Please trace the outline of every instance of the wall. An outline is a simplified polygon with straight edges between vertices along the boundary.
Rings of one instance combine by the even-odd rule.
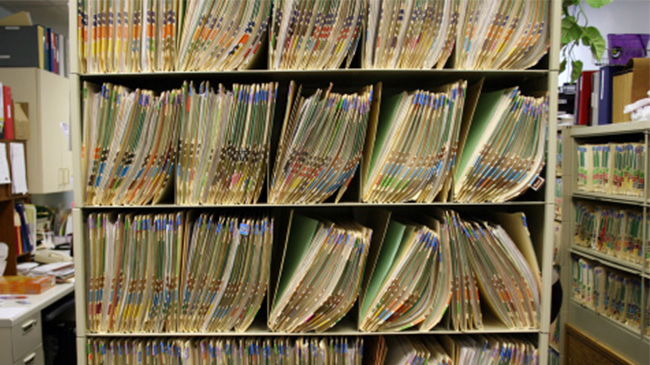
[[[589,25],[597,27],[607,42],[607,33],[650,33],[650,0],[614,0],[613,2],[599,9],[595,9],[583,2],[582,7],[589,21]],[[575,59],[580,60],[584,63],[583,70],[593,70],[598,68],[592,57],[588,47],[580,45],[574,49]],[[569,81],[570,75],[565,72],[559,76],[559,86]]]

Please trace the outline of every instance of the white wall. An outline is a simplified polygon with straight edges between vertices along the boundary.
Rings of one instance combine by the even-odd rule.
[[[589,25],[597,27],[607,43],[607,33],[650,33],[650,0],[614,0],[613,2],[599,9],[595,9],[583,2],[582,7],[589,21]],[[590,51],[588,47],[580,45],[574,49],[575,59],[580,60],[584,63],[583,70],[593,70],[598,68],[593,59]],[[559,76],[559,85],[569,82],[570,76],[565,72]]]

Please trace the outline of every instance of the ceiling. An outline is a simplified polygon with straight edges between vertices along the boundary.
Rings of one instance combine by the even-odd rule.
[[[27,11],[31,14],[32,22],[38,24],[54,29],[58,33],[68,35],[68,0],[0,0],[0,7],[1,7],[12,13],[16,13],[20,11]]]

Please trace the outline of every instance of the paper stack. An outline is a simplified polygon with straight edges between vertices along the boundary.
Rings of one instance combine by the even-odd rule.
[[[210,332],[235,330],[244,331],[251,323],[265,296],[268,283],[273,222],[267,218],[249,218],[221,217],[204,214],[195,219],[182,213],[171,213],[151,215],[116,215],[100,213],[88,216],[89,255],[92,259],[89,265],[88,290],[88,330],[95,333]]]
[[[449,302],[451,291],[450,252],[447,241],[439,238],[439,222],[434,219],[428,219],[427,225],[404,223],[391,220],[387,229],[381,251],[367,289],[360,306],[359,317],[359,329],[363,331],[396,331],[411,327],[426,320],[433,327],[441,318]]]
[[[269,69],[274,70],[291,69],[295,70],[324,69],[337,69],[347,59],[345,67],[348,68],[355,52],[361,31],[364,13],[364,1],[340,1],[318,0],[311,1],[297,0],[275,0],[273,6],[272,32],[269,50]]]
[[[643,196],[644,184],[644,174],[645,148],[644,143],[639,143],[586,144],[577,146],[578,180],[578,189],[583,191],[622,195]]]
[[[352,307],[356,301],[369,248],[372,231],[354,222],[346,222],[338,224],[295,215],[292,222],[281,275],[268,323],[269,328],[274,331],[287,332],[323,331],[335,325]]]
[[[218,338],[204,338],[200,337],[191,339],[185,338],[112,339],[94,338],[87,340],[88,355],[87,361],[89,365],[112,364],[191,364],[195,365],[220,364],[312,364],[316,365],[339,364],[361,365],[363,354],[363,339],[359,338],[333,337],[329,338],[307,337],[239,338],[228,337]]]
[[[643,224],[643,214],[641,210],[619,209],[612,206],[603,206],[577,202],[575,206],[576,211],[575,216],[576,229],[574,235],[574,243],[614,257],[638,264],[643,264],[642,234]]]
[[[353,178],[361,159],[373,95],[373,86],[368,86],[358,93],[342,94],[331,92],[332,84],[325,90],[319,89],[309,97],[302,96],[302,88],[291,81],[284,124],[281,133],[269,195],[269,202],[276,204],[302,204],[321,203],[338,191],[335,200],[338,202]]]
[[[205,71],[246,69],[259,52],[267,28],[272,0],[254,0],[250,1],[224,0],[191,1],[179,0],[108,1],[80,0],[77,7],[78,29],[77,33],[79,66],[82,73],[175,71]]]
[[[84,83],[83,110],[82,176],[85,183],[85,205],[142,205],[159,201],[171,185],[171,178],[176,159],[176,153],[182,101],[182,90],[166,91],[156,96],[153,91],[139,89],[132,91],[122,86],[103,84],[100,92],[91,83]]]
[[[366,155],[371,157],[366,169],[363,190],[363,198],[364,202],[387,203],[397,203],[412,200],[431,203],[449,181],[450,173],[456,158],[456,152],[463,114],[467,82],[460,81],[443,87],[437,93],[419,90],[414,92],[403,92],[388,99],[382,107],[380,114],[380,119],[371,154],[367,151]]]
[[[269,157],[271,131],[277,95],[277,83],[243,85],[234,84],[231,92],[219,84],[217,91],[213,90],[208,82],[203,82],[196,91],[192,84],[185,84],[183,88],[184,107],[181,116],[183,123],[180,128],[179,159],[176,177],[176,202],[180,204],[255,204],[264,186]]]
[[[599,265],[584,258],[572,257],[572,298],[586,307],[611,319],[627,326],[637,331],[640,329],[643,306],[642,295],[642,285],[640,277],[619,271],[609,267]]]
[[[544,180],[539,175],[544,164],[548,98],[523,96],[517,87],[509,89],[481,94],[466,141],[459,160],[456,172],[454,191],[457,202],[503,202],[518,196],[530,186],[534,189],[538,188]]]

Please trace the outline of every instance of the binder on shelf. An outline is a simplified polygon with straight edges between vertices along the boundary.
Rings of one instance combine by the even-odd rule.
[[[47,62],[44,45],[45,45],[46,30],[41,25],[34,25],[30,26],[0,26],[0,67],[34,67],[47,70]]]
[[[5,130],[6,114],[5,100],[4,100],[6,96],[5,89],[5,88],[0,81],[0,136],[3,140],[4,139],[6,134]]]
[[[0,82],[0,88],[2,88],[2,94],[0,97],[0,99],[3,103],[3,113],[0,113],[0,120],[3,115],[4,117],[4,127],[0,129],[0,138],[8,140],[13,140],[15,136],[14,133],[14,115],[13,100],[10,86],[2,85]]]
[[[583,71],[579,77],[578,86],[578,92],[576,98],[576,111],[574,114],[578,125],[589,125],[591,118],[591,110],[592,80],[591,75],[598,71]]]
[[[602,84],[600,80],[601,71],[591,74],[591,84],[592,86],[590,98],[590,114],[589,125],[594,126],[607,123],[601,123],[599,114],[600,98]]]
[[[620,72],[623,68],[622,66],[607,65],[599,68],[599,82],[598,105],[598,125],[612,124],[613,102],[613,78],[616,73]]]

